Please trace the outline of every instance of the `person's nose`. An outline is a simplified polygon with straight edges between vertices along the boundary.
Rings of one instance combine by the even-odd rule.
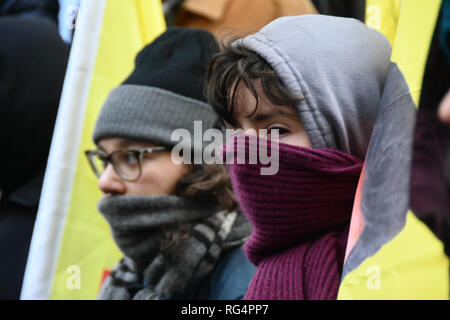
[[[100,176],[98,185],[101,191],[105,194],[122,194],[120,195],[126,194],[126,186],[124,182],[118,175],[111,164],[108,164],[105,169],[102,175]]]

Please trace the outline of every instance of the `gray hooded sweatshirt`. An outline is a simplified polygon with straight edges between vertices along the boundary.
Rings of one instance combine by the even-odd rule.
[[[244,47],[257,53],[271,65],[286,87],[299,96],[301,100],[295,108],[314,148],[327,148],[340,150],[365,160],[365,177],[361,205],[365,223],[363,230],[344,265],[343,276],[360,265],[363,260],[375,253],[403,229],[409,204],[409,183],[412,141],[415,118],[415,105],[410,95],[408,86],[396,64],[390,61],[391,47],[387,39],[380,33],[367,27],[359,20],[320,15],[303,15],[280,18],[267,25],[255,34],[236,41],[234,45]]]

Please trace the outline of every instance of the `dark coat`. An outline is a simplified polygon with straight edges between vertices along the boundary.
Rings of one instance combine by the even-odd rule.
[[[51,19],[56,25],[58,21],[59,4],[58,0],[0,0],[0,16],[7,15],[15,15],[39,17],[45,17]]]
[[[7,196],[0,199],[0,255],[2,258],[0,264],[0,300],[14,300],[19,299],[30,244],[35,220],[37,212],[42,183],[44,174],[41,172],[32,180]]]
[[[450,126],[441,122],[438,118],[437,111],[441,100],[450,88],[450,65],[443,49],[443,44],[439,40],[439,30],[443,23],[441,11],[441,18],[437,23],[431,43],[423,79],[422,89],[417,116],[414,137],[411,183],[411,208],[418,218],[424,222],[444,244],[446,254],[450,256]]]

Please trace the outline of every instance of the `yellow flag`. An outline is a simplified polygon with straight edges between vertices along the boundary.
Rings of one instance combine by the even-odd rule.
[[[390,42],[393,49],[392,54],[392,61],[397,63],[405,78],[410,88],[410,92],[417,106],[418,105],[425,66],[432,37],[442,0],[366,0],[366,24],[384,34]]]
[[[94,1],[82,1],[77,20],[76,29],[64,86],[41,198],[40,206],[32,241],[22,292],[22,299],[95,299],[105,274],[120,259],[121,255],[113,240],[106,222],[97,210],[97,203],[101,196],[97,185],[98,181],[92,172],[84,154],[84,150],[94,148],[91,136],[98,113],[109,91],[120,84],[133,71],[135,55],[166,28],[160,0],[96,0]]]
[[[337,299],[449,299],[449,258],[445,255],[443,244],[413,212],[389,212],[390,207],[386,207],[384,212],[395,217],[396,223],[402,226],[392,239],[385,242],[374,254],[367,257],[353,270],[342,278]],[[440,6],[441,0],[424,1],[420,0],[366,0],[366,21],[367,25],[383,33],[389,40],[393,48],[391,60],[396,62],[405,77],[416,105],[419,101],[423,75],[430,45]],[[362,176],[358,189],[355,204],[358,213],[355,219],[355,210],[353,211],[352,222],[349,239],[354,243],[358,240],[366,226],[365,218],[371,209],[360,205],[364,190],[361,186]],[[389,118],[390,123],[385,126],[401,125],[404,117],[400,111],[395,118]],[[371,234],[364,239],[373,243],[373,238],[380,235]],[[389,159],[382,161],[379,157],[377,161],[389,166]],[[407,194],[397,194],[399,198],[408,198]],[[407,168],[397,168],[408,174]],[[381,121],[387,118],[380,117],[377,122]],[[371,192],[366,192],[368,198]],[[384,217],[378,217],[379,222]],[[371,141],[377,137],[373,135]],[[365,163],[371,160],[366,158]],[[381,136],[384,132],[379,130]],[[378,154],[385,152],[380,150]],[[382,186],[376,186],[381,190]]]

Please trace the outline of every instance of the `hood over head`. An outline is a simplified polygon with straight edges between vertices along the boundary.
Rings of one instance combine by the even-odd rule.
[[[390,64],[391,47],[387,39],[380,33],[369,28],[359,21],[355,19],[318,15],[297,16],[283,17],[275,20],[263,28],[257,33],[236,41],[234,45],[243,47],[257,53],[269,63],[287,88],[299,96],[301,100],[295,108],[314,148],[326,148],[337,149],[361,158],[365,156]]]

